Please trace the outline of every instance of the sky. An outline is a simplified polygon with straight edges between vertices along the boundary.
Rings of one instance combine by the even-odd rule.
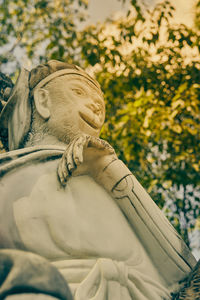
[[[124,7],[122,4],[122,1],[116,0],[90,0],[89,3],[89,11],[90,17],[88,21],[93,23],[95,22],[104,20],[105,18],[110,16],[121,11],[122,13],[122,11],[126,12],[128,5],[127,3]],[[193,8],[193,4],[196,0],[171,0],[171,3],[175,6],[176,10],[176,14],[175,16],[178,23],[182,22],[188,25],[192,25]],[[157,3],[155,2],[160,2],[162,1],[154,0],[144,0],[144,1],[149,7],[153,7]]]

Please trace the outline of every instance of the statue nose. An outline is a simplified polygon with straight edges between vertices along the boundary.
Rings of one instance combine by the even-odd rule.
[[[93,103],[86,105],[86,106],[91,109],[94,113],[99,114],[102,110],[103,109],[101,105],[98,103]]]

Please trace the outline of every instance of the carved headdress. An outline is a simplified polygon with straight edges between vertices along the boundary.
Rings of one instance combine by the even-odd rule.
[[[69,74],[82,76],[86,78],[98,88],[100,89],[98,82],[91,77],[83,70],[78,66],[62,62],[56,60],[52,60],[44,64],[42,64],[31,70],[30,73],[27,69],[22,68],[14,88],[12,88],[12,82],[8,79],[2,80],[3,84],[3,88],[9,87],[11,92],[9,97],[6,98],[7,94],[2,92],[1,99],[4,94],[6,95],[3,100],[7,100],[7,102],[2,101],[4,106],[0,115],[0,135],[5,148],[10,150],[14,150],[22,147],[25,138],[30,130],[31,122],[31,107],[32,96],[35,89],[40,88],[44,86],[49,82],[55,78],[61,76]],[[5,80],[9,83],[7,85]]]

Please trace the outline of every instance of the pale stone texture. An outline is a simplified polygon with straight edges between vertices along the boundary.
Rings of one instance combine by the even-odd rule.
[[[48,295],[42,294],[37,294],[29,293],[31,294],[26,293],[28,294],[22,293],[24,294],[14,294],[6,297],[6,300],[52,300],[59,299],[54,297]]]
[[[0,188],[2,199],[0,203],[0,224],[3,229],[0,247],[17,248],[36,253],[46,258],[57,267],[66,280],[76,300],[118,300],[149,300],[170,299],[170,292],[178,286],[178,282],[188,274],[196,262],[189,250],[168,221],[127,167],[117,157],[113,148],[105,141],[98,138],[105,116],[103,97],[99,84],[78,68],[72,69],[68,68],[57,69],[38,80],[32,72],[29,78],[29,89],[32,83],[31,93],[35,102],[27,105],[27,93],[23,92],[24,97],[19,102],[17,87],[16,93],[10,103],[18,102],[18,105],[11,105],[14,112],[7,123],[5,115],[9,109],[5,109],[1,117],[5,128],[8,127],[10,149],[14,150],[24,143],[26,148],[1,155],[2,166],[0,172],[2,178]],[[28,112],[32,106],[32,122],[29,113],[24,114],[29,116],[21,126],[18,118],[23,112],[24,105]],[[28,82],[27,71],[21,74],[23,83],[19,79],[18,88]],[[52,69],[59,62],[48,62]],[[10,186],[14,187],[11,193]]]

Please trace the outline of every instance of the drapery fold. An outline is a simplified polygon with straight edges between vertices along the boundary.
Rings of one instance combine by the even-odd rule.
[[[78,259],[52,262],[54,266],[56,266],[67,281],[71,290],[75,300],[114,300],[143,300],[170,299],[170,294],[169,290],[165,288],[157,282],[139,271],[125,262],[114,261],[114,260],[107,258],[100,258],[96,260],[92,259],[85,260]]]

